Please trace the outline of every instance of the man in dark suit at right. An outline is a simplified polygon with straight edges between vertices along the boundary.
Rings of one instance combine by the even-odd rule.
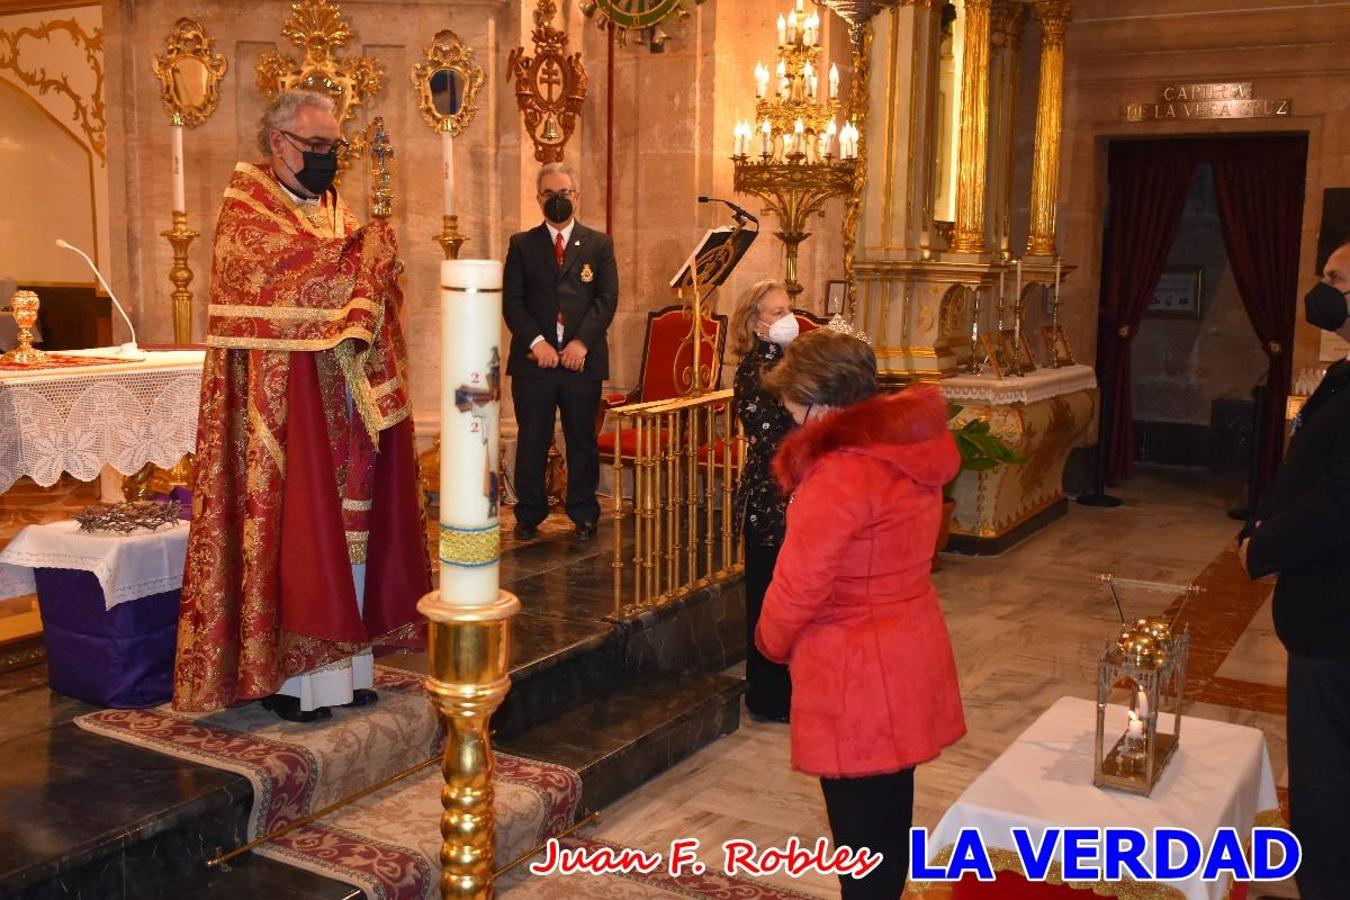
[[[1273,608],[1276,631],[1287,651],[1287,724],[1290,820],[1304,853],[1296,878],[1302,900],[1345,900],[1350,897],[1350,858],[1345,845],[1350,833],[1350,360],[1333,364],[1297,418],[1288,454],[1274,484],[1239,537],[1239,555],[1246,572],[1255,579],[1278,574]],[[1350,246],[1347,242],[1329,256],[1322,280],[1305,298],[1305,316],[1311,324],[1349,339]]]
[[[515,477],[517,495],[515,537],[530,540],[548,513],[545,480],[548,449],[553,436],[556,412],[561,414],[568,463],[567,512],[576,527],[574,538],[582,542],[595,537],[600,510],[596,498],[599,476],[599,456],[595,431],[603,380],[608,377],[607,331],[617,308],[619,284],[612,239],[575,221],[579,192],[572,169],[562,162],[543,165],[537,176],[537,198],[546,221],[511,238],[505,262],[503,281],[503,313],[512,336],[508,364],[518,430]]]

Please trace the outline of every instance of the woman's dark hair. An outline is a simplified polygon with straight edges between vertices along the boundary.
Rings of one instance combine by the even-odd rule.
[[[825,327],[802,335],[790,344],[782,362],[764,376],[763,389],[781,398],[803,405],[842,407],[852,405],[873,397],[878,392],[875,355],[867,343]]]

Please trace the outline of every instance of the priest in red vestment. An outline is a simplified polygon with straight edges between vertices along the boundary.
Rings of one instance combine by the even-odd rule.
[[[374,703],[371,645],[414,645],[421,639],[416,602],[430,587],[426,532],[419,499],[398,277],[401,270],[393,231],[383,219],[360,227],[333,187],[341,141],[332,101],[322,94],[298,91],[280,97],[264,115],[258,138],[268,162],[237,165],[225,194],[214,238],[212,275],[193,493],[193,514],[180,611],[173,703],[178,710],[206,711],[258,699],[283,718],[306,722],[329,716],[329,706]]]

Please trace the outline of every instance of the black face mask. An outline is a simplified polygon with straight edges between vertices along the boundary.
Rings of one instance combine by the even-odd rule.
[[[338,155],[336,151],[325,153],[302,151],[303,164],[300,170],[293,171],[298,183],[313,195],[320,196],[329,190],[333,185],[338,168]]]
[[[543,209],[545,215],[551,223],[564,224],[572,218],[574,210],[573,205],[570,199],[560,194],[554,194],[546,199]]]
[[[1335,332],[1342,327],[1350,316],[1346,295],[1325,282],[1320,282],[1304,296],[1305,316],[1308,323],[1323,330]]]

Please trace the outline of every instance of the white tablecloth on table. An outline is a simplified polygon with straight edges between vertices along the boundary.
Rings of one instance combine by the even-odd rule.
[[[1039,368],[1026,375],[997,377],[991,373],[975,375],[959,375],[944,379],[939,384],[945,396],[952,401],[979,401],[995,405],[1005,405],[1015,403],[1033,403],[1076,391],[1095,388],[1097,384],[1094,368],[1084,365],[1074,365],[1057,368]]]
[[[140,531],[127,535],[82,533],[73,519],[48,524],[27,526],[0,553],[0,600],[35,592],[33,569],[37,567],[71,569],[91,572],[98,578],[108,610],[121,603],[182,588],[189,524],[185,521],[153,531]]]
[[[43,487],[53,485],[64,471],[83,481],[93,481],[106,464],[126,475],[136,474],[148,461],[168,469],[195,449],[203,351],[140,351],[140,361],[20,372],[0,371],[0,493],[8,489],[19,477],[27,475]],[[115,347],[71,352],[67,355],[113,356]]]
[[[1096,703],[1065,696],[1057,701],[973,782],[946,813],[928,840],[931,862],[955,842],[962,828],[978,826],[987,847],[1015,850],[1010,828],[1027,827],[1033,846],[1039,846],[1047,827],[1133,827],[1150,834],[1155,827],[1189,828],[1207,848],[1219,827],[1233,827],[1245,839],[1258,814],[1278,809],[1278,801],[1264,735],[1260,729],[1183,716],[1179,746],[1149,798],[1092,785]],[[1228,879],[1207,883],[1197,877],[1186,882],[1167,882],[1189,900],[1222,900],[1228,892]],[[1127,714],[1123,707],[1109,707],[1107,714],[1107,747],[1124,729]],[[1061,844],[1056,847],[1055,862],[1062,866]],[[1150,844],[1145,858],[1153,856]]]

